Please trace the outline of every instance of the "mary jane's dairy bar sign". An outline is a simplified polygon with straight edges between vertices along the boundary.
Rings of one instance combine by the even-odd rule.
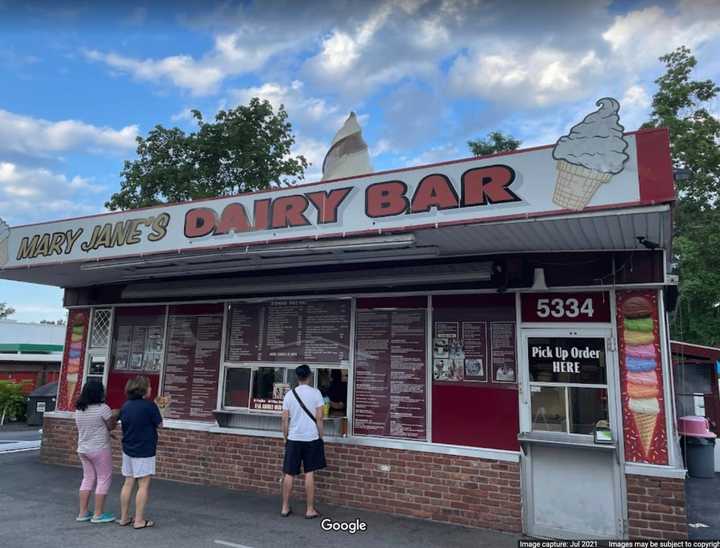
[[[624,134],[617,120],[618,103],[610,98],[597,101],[600,106],[554,145],[480,159],[470,159],[433,165],[217,199],[184,203],[13,228],[0,233],[4,253],[0,253],[0,266],[9,268],[29,265],[171,252],[181,250],[260,244],[280,240],[309,239],[407,231],[457,224],[532,217],[650,203],[653,198],[652,182],[644,181],[638,167],[638,156],[650,153],[642,141],[643,134]]]

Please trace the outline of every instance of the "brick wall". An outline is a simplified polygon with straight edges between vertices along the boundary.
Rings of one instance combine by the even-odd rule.
[[[519,464],[465,457],[392,449],[330,443],[326,444],[328,468],[317,474],[318,499],[340,505],[410,516],[475,527],[482,527],[511,532],[521,532],[521,504]],[[170,429],[161,429],[157,465],[159,477],[171,480],[279,495],[283,449],[282,439]],[[79,465],[76,453],[76,433],[73,420],[45,417],[41,460],[49,464]],[[119,442],[114,440],[114,462],[117,469],[120,462]],[[302,495],[302,480],[296,480],[295,499]]]
[[[688,539],[688,532],[685,498],[684,479],[659,478],[633,475],[626,475],[628,498],[628,510],[629,532],[630,538],[675,539]]]

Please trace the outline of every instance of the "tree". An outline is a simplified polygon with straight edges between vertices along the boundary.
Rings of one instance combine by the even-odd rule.
[[[122,176],[121,189],[104,205],[113,210],[138,208],[164,203],[227,195],[264,189],[273,184],[284,185],[303,178],[304,171],[309,164],[302,155],[290,156],[291,148],[295,141],[286,111],[282,104],[276,113],[269,101],[252,98],[248,105],[225,111],[221,110],[216,114],[214,123],[205,122],[200,112],[193,109],[192,114],[197,123],[197,130],[187,134],[177,127],[168,129],[158,124],[145,138],[137,137],[137,160],[125,162]]]
[[[20,420],[25,416],[26,410],[26,402],[21,385],[3,380],[0,383],[0,425],[4,424],[6,417],[16,420]]]
[[[666,65],[666,72],[656,80],[658,88],[653,98],[651,120],[643,127],[668,127],[670,135],[673,166],[677,174],[678,200],[674,215],[674,260],[679,278],[680,299],[671,324],[672,337],[684,341],[712,346],[720,344],[720,217],[718,198],[720,191],[720,121],[709,112],[707,106],[720,92],[720,88],[711,80],[693,80],[690,75],[698,62],[687,47],[681,47],[659,59]]]
[[[506,135],[498,131],[493,131],[486,136],[486,138],[473,141],[468,141],[468,145],[473,155],[478,156],[485,156],[497,153],[516,150],[520,146],[521,141],[514,139],[511,135]]]
[[[15,313],[15,309],[9,306],[6,303],[2,302],[4,303],[0,303],[0,319],[4,319]]]

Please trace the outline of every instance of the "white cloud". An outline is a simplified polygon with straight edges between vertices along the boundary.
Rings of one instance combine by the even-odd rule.
[[[673,14],[658,6],[651,6],[615,17],[613,24],[602,34],[603,39],[608,43],[612,51],[629,67],[642,67],[656,62],[658,57],[684,44],[693,49],[713,38],[720,36],[720,3],[714,0],[681,0]]]
[[[104,63],[116,71],[127,73],[139,80],[159,83],[168,82],[197,96],[202,96],[216,93],[223,81],[229,77],[256,71],[264,66],[270,58],[295,44],[295,39],[288,37],[274,41],[262,36],[262,30],[249,25],[235,32],[216,35],[213,49],[202,57],[196,58],[189,55],[176,55],[155,59],[151,58],[139,59],[112,52],[107,53],[96,50],[89,50],[84,52],[87,59]]]
[[[521,44],[513,47],[506,44],[502,52],[488,53],[485,48],[479,48],[471,54],[459,56],[452,65],[449,75],[450,87],[457,94],[483,97],[492,101],[541,106],[575,99],[588,92],[583,84],[588,78],[600,74],[603,64],[594,51],[590,50],[575,54],[552,48],[538,48],[529,54]]]
[[[306,131],[311,127],[324,132],[335,132],[342,125],[347,113],[341,112],[337,106],[329,104],[325,99],[305,96],[303,82],[295,80],[288,85],[271,82],[266,83],[260,86],[230,90],[230,97],[237,103],[244,104],[249,102],[251,98],[256,97],[268,100],[276,110],[282,103],[288,113],[291,122]]]
[[[42,155],[73,150],[83,150],[95,152],[106,151],[127,151],[135,148],[135,139],[138,134],[138,125],[131,125],[118,130],[107,127],[99,127],[75,120],[66,120],[54,122],[13,113],[0,109],[0,152],[9,152]]]
[[[22,166],[11,162],[0,161],[0,215],[12,224],[25,223],[37,220],[47,220],[49,212],[66,217],[73,215],[96,213],[103,209],[92,200],[107,189],[89,179],[78,176],[70,178],[43,168]]]
[[[303,155],[311,164],[305,172],[304,182],[309,183],[319,181],[322,177],[322,164],[326,153],[328,149],[328,143],[319,140],[301,136],[298,137],[292,151],[295,154]]]

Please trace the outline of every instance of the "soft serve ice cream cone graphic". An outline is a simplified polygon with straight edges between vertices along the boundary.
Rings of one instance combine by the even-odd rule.
[[[625,150],[629,147],[623,136],[623,127],[619,122],[618,114],[620,106],[617,100],[610,98],[602,98],[595,103],[601,108],[585,117],[583,121],[571,128],[569,134],[560,138],[553,149],[553,157],[557,162],[557,180],[552,202],[562,207],[574,210],[582,210],[588,205],[601,185],[609,182],[614,175],[620,173],[629,157]]]
[[[8,262],[9,258],[9,243],[10,229],[8,225],[0,218],[0,267],[4,266]]]

